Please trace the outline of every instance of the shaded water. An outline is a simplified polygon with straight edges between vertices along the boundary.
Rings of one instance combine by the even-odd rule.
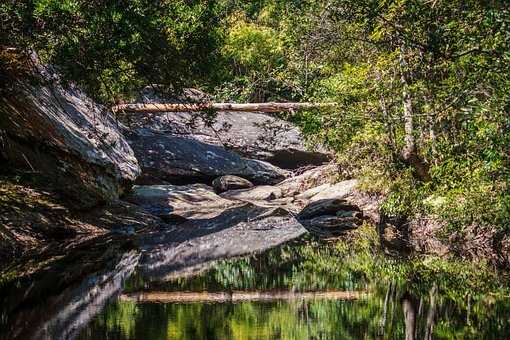
[[[140,257],[136,251],[124,245],[107,257],[109,263],[92,275],[82,276],[64,289],[55,286],[49,298],[34,298],[10,311],[6,310],[7,303],[2,305],[0,338],[85,339],[472,339],[508,339],[510,334],[510,305],[509,290],[502,273],[485,272],[468,266],[435,260],[429,261],[401,260],[385,257],[362,242],[354,246],[349,241],[330,244],[303,238],[255,255],[207,263],[184,274],[180,272],[169,275],[150,275],[137,263]],[[9,294],[16,300],[16,293],[24,294],[39,289],[35,283],[61,282],[61,278],[72,275],[56,269],[26,286],[21,282],[15,287],[0,293]],[[99,260],[83,260],[80,254],[80,262],[88,265]],[[104,261],[106,254],[98,251]]]

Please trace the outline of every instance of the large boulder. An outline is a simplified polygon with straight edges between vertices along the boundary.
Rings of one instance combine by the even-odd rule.
[[[102,202],[115,200],[125,191],[141,172],[132,150],[119,131],[117,122],[106,108],[94,102],[72,84],[65,87],[59,83],[58,75],[49,67],[38,64],[34,67],[35,80],[18,79],[8,92],[0,97],[0,154],[14,166],[42,174],[59,188],[79,207],[90,207]]]
[[[147,127],[175,135],[187,136],[205,143],[221,146],[234,151],[248,158],[263,160],[282,168],[293,169],[308,165],[319,165],[329,161],[331,156],[318,145],[309,150],[305,144],[303,137],[298,129],[290,123],[267,114],[254,112],[218,112],[212,120],[209,115],[183,112],[169,112],[150,115],[143,114],[131,120],[133,128]],[[147,103],[191,101],[209,99],[205,95],[199,94],[195,91],[186,91],[183,98],[162,98],[156,94],[153,87],[148,87],[141,95],[137,101]]]
[[[247,179],[256,184],[277,184],[289,176],[289,172],[262,161],[243,158],[237,154],[218,146],[209,144],[190,138],[166,134],[162,132],[149,129],[137,129],[135,130],[126,130],[126,134],[142,168],[142,175],[138,183],[143,184],[158,184],[166,181],[172,184],[186,184],[196,182],[204,182],[209,183],[217,177],[225,175],[235,175]]]

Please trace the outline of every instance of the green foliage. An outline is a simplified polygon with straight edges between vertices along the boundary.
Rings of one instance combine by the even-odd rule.
[[[69,80],[76,81],[92,94],[107,103],[122,98],[129,99],[136,95],[140,88],[148,84],[159,84],[176,90],[184,86],[190,86],[209,77],[209,70],[213,68],[218,38],[219,8],[214,1],[158,1],[148,0],[126,1],[83,1],[79,0],[59,1],[48,0],[16,1],[12,0],[0,6],[0,16],[3,20],[0,32],[0,45],[11,46],[23,49],[35,49],[45,61],[58,65]]]
[[[294,51],[298,56],[302,47],[313,45],[313,74],[302,92],[305,98],[317,101],[333,101],[339,104],[335,109],[299,113],[292,118],[311,138],[318,139],[335,150],[346,176],[360,178],[363,189],[384,194],[388,197],[382,208],[385,213],[392,215],[412,215],[431,214],[447,220],[452,230],[459,230],[468,225],[508,227],[510,182],[510,121],[508,92],[510,88],[510,25],[510,5],[506,2],[427,2],[408,0],[393,2],[366,0],[356,2],[336,0],[326,8],[320,5],[307,7],[306,20],[296,21]],[[416,165],[405,158],[403,150],[410,135],[413,139],[415,155],[424,165],[430,179],[420,178]],[[404,91],[408,94],[411,107],[412,131],[406,131],[404,124]],[[288,67],[294,78],[301,79],[298,71]],[[304,58],[299,64],[303,71],[306,65]]]

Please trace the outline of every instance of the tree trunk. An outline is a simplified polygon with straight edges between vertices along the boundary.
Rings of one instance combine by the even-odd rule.
[[[423,181],[429,181],[430,177],[427,164],[420,157],[417,152],[416,143],[413,132],[414,130],[412,97],[409,92],[408,71],[408,65],[405,56],[405,48],[402,44],[400,53],[401,77],[402,89],[403,111],[404,129],[405,135],[404,140],[405,144],[402,152],[402,156],[405,161],[414,168],[419,178]]]
[[[130,112],[134,113],[139,112],[147,113],[168,112],[188,112],[208,110],[210,109],[218,111],[251,112],[263,112],[267,113],[288,112],[292,112],[303,109],[316,108],[333,107],[337,104],[333,103],[281,103],[270,102],[266,103],[249,103],[245,104],[227,103],[211,103],[189,104],[166,104],[162,103],[148,104],[123,104],[112,107],[113,112]]]

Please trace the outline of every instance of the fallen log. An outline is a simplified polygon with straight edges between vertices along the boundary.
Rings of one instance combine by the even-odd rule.
[[[333,107],[337,105],[336,103],[315,103],[275,102],[270,102],[266,103],[247,103],[243,104],[229,103],[207,103],[191,104],[161,103],[143,104],[139,103],[129,104],[122,104],[111,107],[114,112],[147,113],[170,112],[194,112],[208,110],[242,112],[263,112],[267,113],[288,112],[293,112],[304,109],[315,108]]]

